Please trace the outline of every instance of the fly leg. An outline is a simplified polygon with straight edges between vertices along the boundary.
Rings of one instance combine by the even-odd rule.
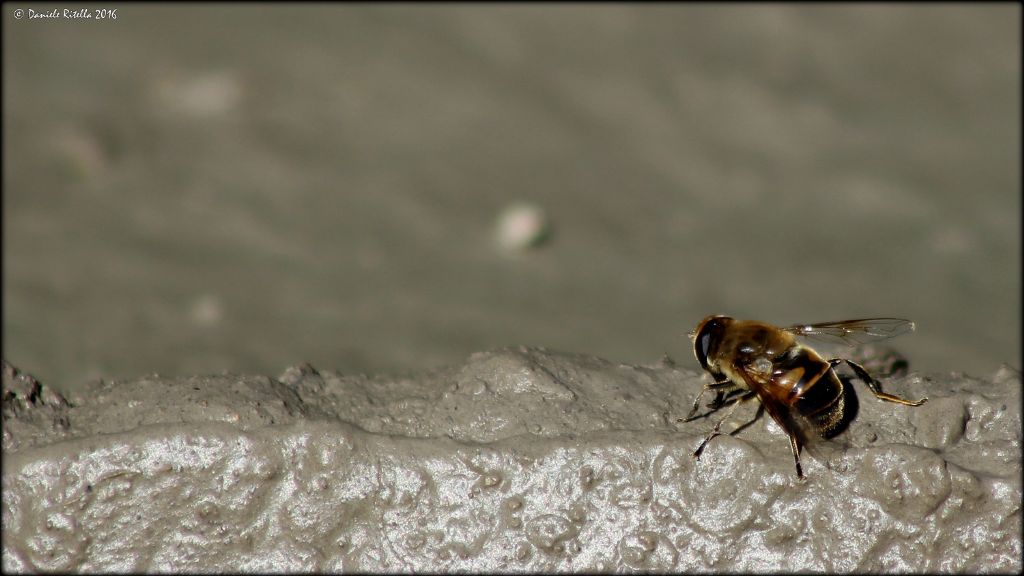
[[[790,437],[791,448],[795,461],[797,475],[799,479],[803,479],[804,477],[800,460],[801,443],[795,433],[788,431],[789,439]]]
[[[724,400],[730,388],[736,386],[729,380],[724,380],[705,385],[702,389],[700,393],[695,399],[691,410],[685,418],[676,420],[685,423],[708,415],[716,411],[728,403]],[[712,409],[706,413],[698,415],[699,403],[704,394],[709,390],[714,390],[716,393],[714,400],[707,406]]]
[[[715,437],[722,434],[720,431],[721,426],[731,415],[740,404],[756,395],[753,391],[749,391],[732,399],[731,402],[732,406],[727,412],[716,424],[709,435],[703,441],[698,447],[693,454],[693,458],[699,458],[709,441]]]
[[[881,387],[881,383],[875,379],[860,365],[850,360],[837,358],[828,361],[832,368],[844,361],[868,387],[873,394],[881,400],[897,403],[910,406],[918,406],[927,401],[927,397],[917,401],[910,401],[891,394],[882,392]]]
[[[765,409],[763,404],[759,403],[757,410],[753,418],[749,421],[737,427],[728,434],[730,435],[735,435],[748,427],[758,420],[761,416]]]
[[[709,389],[706,385],[695,399],[692,408],[685,418],[676,419],[679,422],[688,422],[697,418],[696,414],[699,408],[700,401],[703,396]],[[716,400],[724,394],[720,391],[716,395]]]
[[[800,459],[800,454],[803,444],[798,433],[800,429],[796,421],[792,418],[784,405],[767,399],[771,396],[762,401],[762,405],[776,423],[789,437],[791,449],[793,455],[798,478],[802,480],[804,476]]]
[[[745,392],[742,388],[735,388],[734,388],[718,393],[713,401],[707,404],[707,406],[710,410],[708,414],[712,413],[733,402],[736,396],[740,395]]]

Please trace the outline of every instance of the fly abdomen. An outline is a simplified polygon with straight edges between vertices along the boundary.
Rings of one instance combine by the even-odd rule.
[[[815,429],[824,436],[842,421],[844,403],[842,385],[829,364],[809,348],[801,347],[792,350],[777,365],[778,370],[791,374],[799,374],[790,391],[790,405],[800,414],[812,423]]]
[[[804,389],[802,395],[797,398],[794,406],[799,413],[812,422],[816,429],[825,437],[830,432],[839,424],[843,417],[844,401],[842,384],[830,367],[810,385]]]

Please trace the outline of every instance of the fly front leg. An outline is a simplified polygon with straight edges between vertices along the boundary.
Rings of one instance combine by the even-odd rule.
[[[724,380],[705,385],[695,399],[691,410],[685,418],[676,420],[682,422],[688,422],[710,414],[728,404],[724,399],[730,388],[734,388],[736,385],[729,380]],[[716,393],[714,400],[707,406],[713,409],[708,413],[697,415],[700,401],[704,394],[709,390],[714,390]]]
[[[755,393],[751,391],[736,397],[731,401],[732,405],[725,415],[717,422],[712,431],[703,441],[698,447],[693,454],[693,458],[699,458],[709,441],[715,437],[723,434],[719,431],[722,425],[731,415],[740,404],[747,400],[754,397]]]
[[[741,395],[746,392],[743,388],[734,387],[726,391],[721,391],[717,393],[715,398],[705,406],[710,409],[709,414],[715,412],[723,407],[731,404],[735,400],[736,396]]]
[[[927,397],[917,401],[912,401],[890,394],[882,392],[881,387],[881,383],[875,379],[860,365],[847,359],[836,358],[829,361],[830,366],[834,368],[838,364],[845,362],[868,387],[873,394],[878,398],[885,401],[911,406],[919,406],[927,401]]]

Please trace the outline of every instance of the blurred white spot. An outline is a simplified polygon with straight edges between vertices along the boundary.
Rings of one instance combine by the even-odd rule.
[[[224,313],[222,304],[220,298],[211,294],[207,294],[198,298],[191,307],[190,316],[193,322],[198,325],[204,327],[211,327],[217,325],[222,321]]]
[[[221,115],[235,108],[240,100],[242,91],[241,84],[235,74],[224,71],[202,73],[185,78],[175,77],[165,79],[160,83],[159,90],[161,99],[169,106],[187,114],[200,117],[205,117]]]
[[[520,251],[540,245],[548,238],[550,231],[550,225],[545,211],[537,205],[526,203],[518,203],[507,206],[499,215],[496,226],[496,240],[502,249],[510,251]]]

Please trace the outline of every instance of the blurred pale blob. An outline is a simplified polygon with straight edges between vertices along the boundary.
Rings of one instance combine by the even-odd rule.
[[[499,213],[496,228],[496,240],[501,249],[511,252],[519,252],[542,245],[550,236],[550,221],[544,209],[532,203],[520,202],[508,206]]]
[[[237,75],[229,71],[220,70],[204,72],[191,75],[171,74],[157,81],[157,97],[160,103],[178,112],[197,117],[211,117],[223,115],[236,108],[242,97],[242,84]]]
[[[212,327],[220,324],[224,316],[224,310],[222,302],[218,296],[211,294],[204,294],[196,299],[193,304],[190,311],[190,318],[195,325],[203,327]]]

